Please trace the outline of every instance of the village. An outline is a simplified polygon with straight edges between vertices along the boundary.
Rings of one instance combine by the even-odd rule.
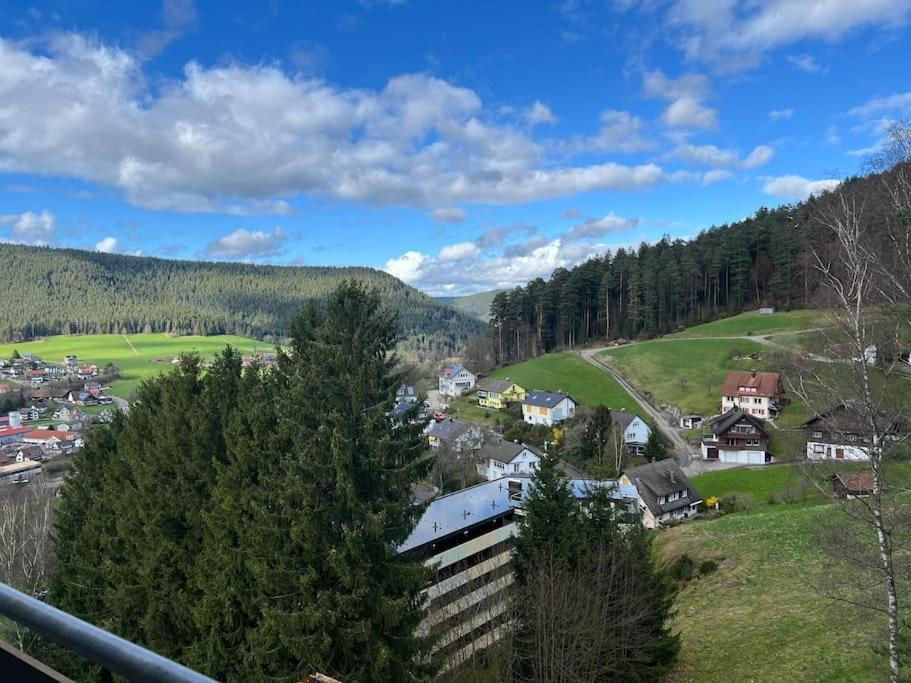
[[[106,395],[106,385],[116,374],[115,366],[100,367],[93,363],[82,364],[75,355],[68,355],[58,363],[49,362],[27,351],[20,356],[17,352],[9,359],[0,359],[0,399],[7,410],[0,420],[0,483],[25,484],[44,470],[49,474],[64,472],[73,454],[82,448],[92,425],[111,421],[116,407],[114,397]]]

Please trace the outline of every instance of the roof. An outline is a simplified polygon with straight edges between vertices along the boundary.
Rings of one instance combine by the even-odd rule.
[[[713,434],[717,436],[727,432],[734,424],[742,419],[745,419],[750,422],[761,432],[763,436],[768,436],[763,421],[747,413],[742,409],[736,408],[732,408],[718,418],[714,423],[712,427]]]
[[[841,482],[848,493],[861,493],[872,492],[874,483],[872,472],[860,472],[856,473],[841,473],[833,475],[833,478]]]
[[[553,408],[563,400],[567,398],[574,401],[570,396],[564,393],[555,393],[540,391],[534,391],[527,394],[523,404],[540,407]]]
[[[622,473],[630,480],[637,490],[640,497],[652,513],[656,516],[681,507],[687,507],[702,500],[700,496],[675,460],[670,458],[625,470]],[[686,495],[674,501],[663,504],[658,503],[660,497],[686,489]]]
[[[521,507],[532,480],[528,475],[515,475],[486,482],[449,494],[438,497],[431,501],[411,535],[397,550],[401,553],[435,542],[483,522],[497,518]],[[635,499],[638,495],[633,487],[612,481],[601,481],[574,479],[570,483],[577,498],[585,499],[590,488],[610,485],[617,487],[612,496],[618,499]],[[509,481],[521,481],[523,486],[517,500],[510,498]]]
[[[456,439],[474,426],[473,424],[451,418],[447,418],[441,422],[435,422],[431,424],[428,434],[432,435],[443,441],[450,441]]]
[[[613,423],[618,425],[625,431],[633,421],[640,417],[636,414],[620,410],[611,412],[611,418]]]
[[[540,455],[535,449],[520,443],[504,440],[498,435],[492,440],[486,440],[478,454],[483,459],[492,459],[506,463],[510,462],[526,449],[539,456]]]
[[[516,383],[512,381],[494,378],[482,378],[477,383],[477,387],[479,390],[497,393],[502,393],[508,390],[512,386]]]
[[[417,395],[414,385],[402,385],[397,391],[397,395],[409,397]]]
[[[27,459],[20,462],[13,462],[0,466],[0,476],[6,476],[33,469],[40,469],[41,467],[40,463]]]
[[[70,440],[76,437],[74,433],[67,431],[51,430],[39,429],[37,430],[26,430],[29,432],[24,437],[28,439],[46,439],[57,438],[63,440]]]
[[[12,427],[10,428],[0,429],[0,437],[20,435],[32,431],[29,427]]]
[[[441,370],[440,375],[441,378],[449,378],[457,375],[463,371],[467,372],[471,374],[469,370],[460,364],[456,364],[451,366],[445,367]]]
[[[414,405],[406,402],[402,402],[397,404],[396,404],[390,412],[389,415],[394,418],[400,418],[402,417],[411,410],[414,409]]]
[[[755,388],[756,392],[748,392],[748,395],[770,397],[777,396],[781,393],[780,386],[780,374],[776,372],[734,371],[728,373],[724,381],[722,389],[722,395],[727,396],[741,395],[740,387],[747,387]]]

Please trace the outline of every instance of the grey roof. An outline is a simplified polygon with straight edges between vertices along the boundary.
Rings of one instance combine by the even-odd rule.
[[[432,424],[428,433],[433,435],[442,441],[451,441],[456,439],[465,433],[474,426],[473,424],[451,418],[447,418],[440,422],[436,422]]]
[[[493,459],[507,464],[520,454],[523,450],[527,449],[540,457],[540,455],[535,449],[524,444],[505,440],[498,436],[492,438],[487,438],[478,453],[481,458],[485,459]]]
[[[652,513],[657,516],[675,509],[700,502],[701,498],[675,460],[669,458],[664,460],[654,462],[628,469],[623,472],[629,479],[638,491],[640,497]],[[658,503],[659,498],[686,489],[686,495],[677,500],[662,504]]]
[[[486,482],[449,494],[438,497],[431,501],[417,525],[408,538],[397,550],[401,553],[415,549],[426,544],[439,541],[444,538],[480,523],[499,517],[521,507],[528,493],[531,479],[528,475],[515,475]],[[615,486],[613,498],[634,500],[637,496],[635,488],[612,481],[573,479],[570,483],[577,498],[586,499],[590,487]],[[510,480],[522,481],[522,489],[518,500],[511,499],[508,484]]]
[[[477,389],[484,391],[488,391],[498,393],[502,393],[515,383],[511,381],[493,378],[482,378],[477,383]]]
[[[449,366],[442,369],[440,373],[440,377],[444,378],[448,378],[453,377],[459,374],[463,370],[470,373],[470,371],[461,364],[457,364],[455,365]]]
[[[415,408],[415,405],[406,402],[402,402],[395,405],[389,414],[392,417],[397,419],[402,417],[411,410]]]
[[[741,419],[746,419],[759,429],[764,435],[768,435],[765,430],[763,421],[747,413],[743,409],[735,408],[731,408],[717,419],[712,427],[713,434],[718,435],[722,434],[732,427],[735,423]]]
[[[635,419],[639,417],[637,414],[619,410],[621,411],[612,411],[611,416],[613,423],[618,425],[625,431]]]
[[[569,398],[572,400],[570,396],[564,393],[555,393],[540,391],[534,391],[527,394],[523,404],[527,404],[533,406],[544,407],[549,409],[554,407],[564,399]]]

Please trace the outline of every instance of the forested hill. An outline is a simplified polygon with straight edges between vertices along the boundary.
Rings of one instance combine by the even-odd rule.
[[[889,227],[911,219],[911,213],[897,207],[896,199],[911,193],[899,178],[907,177],[909,165],[904,162],[886,172],[847,180],[837,192],[789,206],[759,210],[754,216],[738,222],[712,227],[690,240],[665,238],[658,242],[595,257],[571,269],[557,269],[549,280],[536,279],[526,286],[498,294],[491,305],[493,344],[499,363],[521,360],[558,347],[570,347],[593,339],[638,338],[671,332],[681,327],[736,314],[765,305],[788,309],[817,305],[819,277],[813,265],[815,252],[825,253],[833,239],[824,224],[827,218],[844,209],[838,198],[847,196],[850,206],[861,207],[872,241],[885,255],[896,246]]]
[[[259,338],[284,335],[286,323],[309,297],[322,298],[342,280],[352,278],[376,288],[390,308],[399,313],[408,348],[430,358],[451,354],[459,348],[465,338],[484,329],[482,323],[436,301],[384,272],[364,267],[296,267],[170,260],[64,249],[0,244],[0,339],[17,340],[55,334],[166,332],[181,334],[235,334]]]
[[[490,290],[469,295],[449,297],[436,297],[437,301],[447,304],[468,315],[487,323],[489,319],[491,305],[495,295],[501,290]]]

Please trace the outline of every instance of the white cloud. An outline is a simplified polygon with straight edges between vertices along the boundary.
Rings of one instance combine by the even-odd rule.
[[[794,110],[791,108],[785,108],[783,109],[770,111],[768,115],[770,120],[774,122],[780,120],[788,119],[792,118],[794,114]]]
[[[287,237],[281,228],[277,228],[271,233],[260,231],[251,231],[241,228],[210,242],[205,249],[207,255],[215,257],[253,259],[277,255],[280,251],[280,247],[286,242]]]
[[[290,75],[274,64],[245,65],[227,62],[210,68],[190,61],[180,77],[152,87],[140,61],[124,51],[76,34],[64,34],[43,43],[0,40],[0,96],[0,155],[4,171],[69,177],[117,189],[132,204],[160,210],[257,212],[290,210],[283,197],[321,196],[376,205],[447,206],[468,202],[507,204],[573,195],[594,190],[640,189],[663,181],[663,170],[652,164],[633,166],[611,163],[584,166],[560,165],[528,132],[500,122],[474,91],[422,73],[396,76],[379,89],[344,89],[305,75]]]
[[[715,169],[708,171],[703,175],[702,182],[703,185],[708,185],[732,179],[735,175],[729,171],[721,169]]]
[[[116,251],[118,244],[118,240],[114,237],[108,235],[95,244],[95,251],[106,253],[113,253]]]
[[[649,97],[670,101],[669,105],[662,114],[662,121],[668,126],[676,128],[691,128],[709,129],[717,127],[717,111],[704,105],[703,100],[710,95],[710,85],[707,77],[700,74],[685,74],[676,79],[669,78],[660,70],[646,72],[643,77],[643,91]]]
[[[794,67],[799,70],[809,74],[813,74],[822,72],[823,68],[812,55],[803,54],[799,55],[787,55],[787,61]]]
[[[853,108],[847,113],[851,116],[862,118],[867,118],[885,113],[911,113],[911,92],[905,92],[882,97],[871,98],[862,105]]]
[[[432,263],[433,259],[429,256],[416,251],[409,251],[399,257],[387,260],[385,270],[395,277],[407,283],[412,283],[422,277],[427,266]]]
[[[833,179],[811,180],[795,175],[768,178],[763,186],[763,191],[771,195],[787,199],[803,200],[812,195],[817,196],[838,186],[840,181]]]
[[[667,157],[684,160],[690,163],[711,166],[718,166],[750,168],[755,168],[768,163],[774,155],[774,151],[769,145],[760,145],[754,148],[745,159],[741,160],[739,151],[732,149],[723,149],[713,145],[703,145],[681,144],[670,153]]]
[[[54,235],[55,229],[55,216],[50,212],[45,210],[38,213],[27,211],[21,214],[13,214],[0,216],[0,223],[10,224],[13,241],[31,244],[48,244]]]
[[[675,0],[666,18],[672,29],[676,30],[677,43],[689,59],[709,62],[721,70],[736,70],[758,66],[766,52],[775,48],[807,40],[834,42],[863,27],[893,29],[906,25],[911,5],[905,0],[764,0]]]
[[[584,142],[584,146],[591,147],[604,152],[610,152],[633,153],[654,148],[654,142],[642,136],[643,122],[641,118],[633,115],[626,111],[612,110],[601,111],[600,118],[601,126],[597,134]]]
[[[434,221],[441,223],[457,223],[464,222],[467,217],[467,213],[463,210],[456,207],[450,208],[438,208],[431,212],[431,216]]]
[[[533,105],[523,113],[527,122],[533,126],[541,124],[547,124],[552,125],[557,123],[558,119],[546,105],[539,101],[535,101]]]
[[[480,249],[476,243],[472,242],[463,242],[444,246],[439,253],[438,258],[439,262],[456,261],[475,257],[480,253]]]
[[[638,225],[638,218],[626,218],[610,213],[604,217],[596,219],[590,219],[574,226],[565,233],[562,238],[566,242],[581,240],[588,240],[602,237],[610,233],[627,231]]]

